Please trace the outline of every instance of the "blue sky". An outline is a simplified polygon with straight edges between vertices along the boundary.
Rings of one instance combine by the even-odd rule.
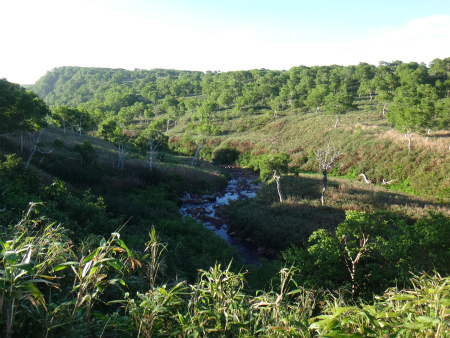
[[[376,64],[380,61],[403,60],[429,63],[435,58],[450,57],[450,0],[406,1],[402,0],[378,1],[354,0],[298,1],[212,0],[77,0],[0,0],[0,28],[2,35],[0,58],[0,77],[23,84],[33,83],[47,71],[59,66],[84,66],[135,69],[168,68],[190,70],[219,70],[224,71],[255,68],[286,69],[300,65],[306,66],[339,64],[346,65],[362,62]]]

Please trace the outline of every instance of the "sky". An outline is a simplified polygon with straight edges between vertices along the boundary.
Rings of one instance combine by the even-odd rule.
[[[0,77],[19,84],[32,84],[47,72],[56,67],[69,66],[144,69],[158,68],[205,71],[227,71],[257,69],[287,70],[298,65],[356,65],[363,61],[377,66],[380,61],[422,62],[429,64],[433,59],[450,57],[450,0],[307,0],[77,0],[0,0]]]

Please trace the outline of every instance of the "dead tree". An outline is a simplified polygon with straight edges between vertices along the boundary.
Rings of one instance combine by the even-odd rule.
[[[334,127],[334,129],[336,129],[340,120],[340,113],[337,113],[336,116],[336,121]]]
[[[149,148],[150,152],[149,161],[149,166],[150,170],[152,169],[152,165],[154,154],[160,143],[160,140],[153,139],[151,135],[149,138]]]
[[[323,185],[321,197],[321,201],[322,205],[325,205],[325,195],[327,188],[327,176],[328,172],[334,168],[338,159],[341,154],[341,150],[336,150],[335,148],[331,149],[329,142],[327,148],[323,150],[314,150],[316,158],[319,163],[319,169],[323,175]]]
[[[43,154],[47,154],[52,152],[54,150],[52,149],[48,150],[50,151],[44,152],[38,149],[38,144],[40,141],[42,134],[43,130],[41,130],[37,136],[36,136],[34,132],[28,132],[29,142],[29,156],[25,164],[25,168],[28,168],[32,158],[36,152],[37,151]]]
[[[118,157],[117,168],[123,169],[123,165],[125,152],[125,148],[124,144],[119,141]]]
[[[368,179],[367,178],[365,174],[363,173],[362,173],[358,175],[359,176],[357,177],[362,176],[365,182],[365,183],[369,184],[373,182],[372,181]]]
[[[414,133],[409,131],[408,129],[407,131],[406,131],[404,136],[408,139],[408,151],[412,150],[411,149],[412,139],[412,137]]]
[[[397,180],[395,179],[391,180],[387,181],[386,182],[384,178],[383,177],[382,184],[383,185],[388,185],[395,181]]]
[[[202,148],[203,148],[204,144],[203,140],[201,140],[201,142],[197,144],[196,151],[194,157],[192,158],[191,165],[193,166],[198,155]]]
[[[279,195],[280,203],[283,203],[284,201],[284,199],[281,191],[280,178],[282,176],[278,175],[276,170],[273,170],[273,178],[274,178],[276,182],[278,195]]]

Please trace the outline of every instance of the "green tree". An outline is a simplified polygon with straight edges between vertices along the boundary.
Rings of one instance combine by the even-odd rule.
[[[325,98],[329,93],[329,89],[327,85],[318,85],[318,86],[309,91],[307,97],[305,101],[306,106],[310,108],[310,109],[314,109],[317,113],[319,112],[321,107],[325,102]]]
[[[230,90],[224,90],[220,95],[217,100],[218,104],[223,107],[228,108],[233,102],[235,98],[232,91]]]
[[[434,101],[437,100],[437,95],[435,89],[429,85],[420,85],[416,87],[404,86],[398,88],[395,92],[394,100],[390,107],[390,111],[386,115],[389,123],[393,125],[398,130],[405,133],[408,138],[408,149],[411,149],[411,141],[413,133],[422,131],[429,128],[435,113]]]
[[[449,79],[450,67],[450,56],[449,58],[441,59],[437,58],[433,60],[430,64],[429,74],[436,76],[439,76],[443,78],[443,80]]]
[[[364,80],[361,82],[357,92],[359,94],[357,95],[361,95],[368,94],[371,102],[372,100],[376,90],[376,85],[373,79],[369,80]]]
[[[353,108],[354,108],[353,101],[353,95],[349,94],[345,88],[342,90],[335,94],[331,93],[325,97],[325,102],[324,107],[327,114],[336,114],[336,122],[334,128],[336,128],[339,122],[340,116],[342,114]]]
[[[11,83],[4,79],[0,79],[0,118],[1,122],[0,127],[0,133],[23,132],[28,132],[40,130],[47,125],[46,117],[51,114],[47,105],[33,92],[29,91],[17,84]]]
[[[375,75],[376,67],[372,65],[365,63],[359,63],[355,68],[353,75],[353,79],[357,80],[360,83],[373,79],[374,75]]]
[[[335,148],[331,149],[329,141],[327,148],[317,150],[313,150],[319,165],[319,169],[323,175],[323,184],[321,196],[321,204],[325,206],[325,198],[327,187],[327,173],[331,170],[336,166],[340,156],[341,156],[341,149],[336,150]]]
[[[91,165],[95,162],[96,156],[96,151],[94,147],[91,142],[90,142],[86,140],[81,144],[79,144],[75,145],[74,150],[78,152],[80,154],[81,158],[81,162],[82,166]]]
[[[282,152],[278,154],[269,154],[261,155],[251,160],[254,170],[260,170],[260,180],[266,180],[270,176],[272,176],[276,183],[277,187],[277,192],[281,203],[285,202],[284,201],[284,197],[281,190],[281,182],[280,184],[281,175],[288,172],[288,165],[290,161],[290,156],[286,153]]]
[[[117,133],[118,131],[118,124],[115,118],[113,116],[102,121],[99,126],[99,130],[103,138],[108,140],[112,140]]]
[[[415,86],[422,84],[426,84],[429,80],[428,70],[424,64],[419,64],[416,62],[412,62],[408,63],[402,63],[397,66],[394,73],[399,79],[400,85]]]

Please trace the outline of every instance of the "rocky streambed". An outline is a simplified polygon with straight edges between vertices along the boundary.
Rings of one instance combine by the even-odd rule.
[[[182,204],[179,210],[181,214],[192,217],[197,220],[202,222],[206,227],[212,230],[219,236],[223,238],[227,243],[236,247],[244,260],[248,264],[258,264],[258,259],[267,256],[271,256],[273,253],[258,247],[251,238],[240,238],[227,226],[223,211],[231,200],[235,200],[255,197],[259,187],[253,183],[258,176],[250,170],[228,167],[223,169],[231,174],[232,178],[228,183],[227,187],[218,192],[211,195],[197,195],[186,193],[181,199]]]

